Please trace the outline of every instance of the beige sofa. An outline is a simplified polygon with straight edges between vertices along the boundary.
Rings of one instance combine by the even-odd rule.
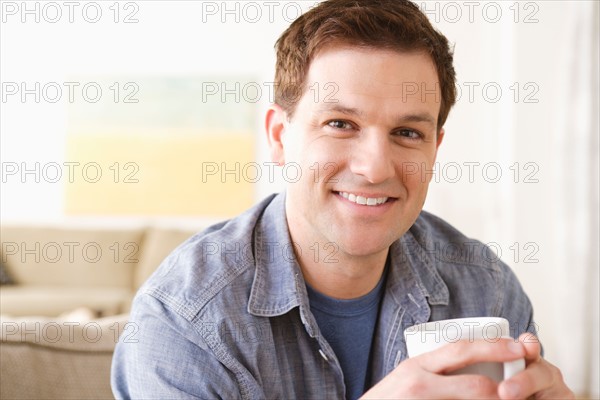
[[[1,326],[0,349],[0,398],[60,398],[95,399],[112,397],[109,378],[112,355],[119,333],[133,327],[126,324],[132,298],[139,287],[173,249],[197,231],[156,228],[122,229],[72,229],[51,227],[3,226],[1,230],[1,261],[14,284],[0,286],[0,318]]]
[[[1,259],[10,277],[14,279],[16,285],[2,285],[0,292],[0,313],[21,316],[32,315],[55,316],[81,306],[89,307],[101,316],[114,315],[128,311],[133,294],[155,269],[167,254],[195,232],[161,228],[131,229],[67,229],[48,227],[3,226],[1,230]]]

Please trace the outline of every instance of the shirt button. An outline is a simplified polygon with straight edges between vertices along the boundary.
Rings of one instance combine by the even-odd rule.
[[[319,352],[322,357],[325,361],[329,361],[327,356],[326,355],[321,348],[320,350],[319,348]]]

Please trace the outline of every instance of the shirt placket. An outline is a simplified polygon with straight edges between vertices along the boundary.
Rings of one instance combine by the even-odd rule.
[[[344,399],[346,390],[341,366],[333,350],[320,331],[314,317],[311,313],[306,292],[304,281],[296,274],[296,282],[298,293],[304,293],[300,300],[300,315],[306,332],[310,339],[314,343],[315,353],[314,355],[318,360],[322,374],[321,384],[324,389],[324,393],[315,393],[315,398],[327,398]],[[318,387],[313,388],[318,391]]]

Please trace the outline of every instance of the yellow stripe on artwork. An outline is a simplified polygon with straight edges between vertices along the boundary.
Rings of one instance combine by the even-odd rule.
[[[111,131],[68,135],[66,158],[72,167],[73,172],[71,181],[66,183],[65,194],[65,212],[69,215],[130,215],[173,216],[212,216],[227,217],[236,215],[253,204],[253,184],[244,168],[255,160],[254,137],[251,132],[149,132],[139,133]]]

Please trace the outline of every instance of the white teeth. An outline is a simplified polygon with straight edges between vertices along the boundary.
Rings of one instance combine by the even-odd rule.
[[[358,196],[354,194],[346,192],[338,192],[341,196],[350,201],[361,205],[374,206],[379,205],[385,203],[388,199],[388,197],[370,198],[362,196]]]

